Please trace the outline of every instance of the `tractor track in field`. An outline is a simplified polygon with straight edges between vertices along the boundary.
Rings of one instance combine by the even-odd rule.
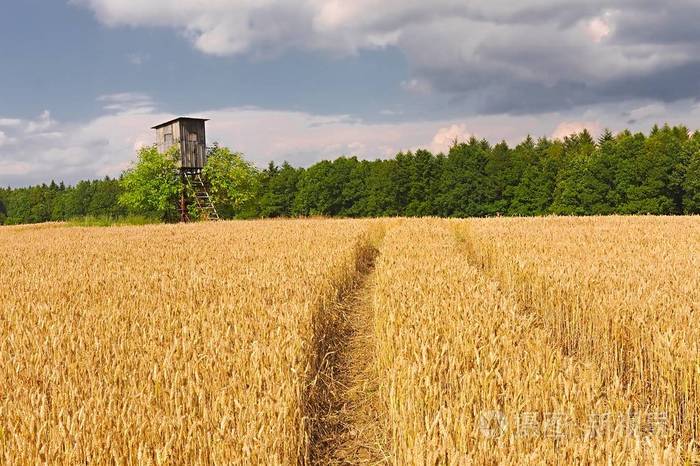
[[[368,365],[372,362],[372,311],[369,300],[374,265],[380,251],[368,240],[358,251],[354,276],[341,289],[333,302],[319,310],[315,320],[314,353],[314,377],[308,384],[304,399],[304,410],[306,425],[306,449],[302,464],[322,465],[359,464],[377,464],[382,462],[381,446],[377,443],[377,429],[379,425],[372,398],[374,381],[369,377]]]

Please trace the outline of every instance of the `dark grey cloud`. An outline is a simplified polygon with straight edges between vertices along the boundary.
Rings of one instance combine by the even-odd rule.
[[[697,47],[700,42],[700,5],[696,2],[672,2],[668,4],[657,2],[652,7],[635,11],[631,14],[621,16],[620,20],[616,27],[616,33],[612,39],[615,43],[628,45],[645,44],[667,45],[672,44],[685,44]]]
[[[578,106],[638,99],[649,99],[667,102],[700,97],[700,28],[695,27],[700,19],[700,5],[683,4],[677,9],[641,3],[617,9],[613,5],[593,8],[582,7],[573,10],[578,16],[571,22],[547,22],[530,10],[521,12],[520,22],[510,24],[473,21],[448,21],[415,28],[404,36],[399,45],[405,50],[417,77],[432,84],[435,89],[475,103],[474,110],[487,113],[534,113],[563,110]]]
[[[509,82],[486,89],[481,94],[477,107],[477,112],[489,114],[509,113],[514,114],[526,114],[558,111],[563,108],[568,109],[585,104],[589,104],[600,100],[593,97],[595,93],[583,83],[562,81],[551,86],[547,86],[537,82]]]
[[[515,80],[495,76],[483,75],[477,78],[473,74],[469,79],[462,81],[459,75],[434,76],[434,81],[446,92],[456,92],[456,102],[472,101],[475,110],[479,113],[488,114],[510,113],[515,114],[526,114],[559,111],[589,105],[639,100],[652,100],[667,103],[688,99],[698,100],[700,96],[700,61],[636,76],[626,76],[606,81],[590,83],[572,80],[560,80],[551,85],[537,81]],[[470,90],[479,89],[473,92],[477,97],[469,100]],[[470,87],[474,82],[479,85]]]
[[[622,99],[629,99],[640,98],[653,99],[668,103],[688,98],[697,100],[700,96],[700,59],[693,62],[658,70],[637,76],[629,76],[601,84],[595,90],[595,94],[590,99],[596,98],[612,101]]]

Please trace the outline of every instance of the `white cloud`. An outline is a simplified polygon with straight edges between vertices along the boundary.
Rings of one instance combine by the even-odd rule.
[[[0,160],[0,174],[10,177],[26,175],[32,170],[32,166],[28,163],[13,161],[8,161]]]
[[[601,125],[599,122],[591,121],[566,121],[560,123],[553,132],[551,136],[554,139],[563,139],[568,136],[579,133],[586,129],[595,137],[601,133]]]
[[[600,43],[604,39],[610,35],[612,29],[610,24],[607,18],[603,17],[596,17],[589,21],[586,27],[586,31],[591,40],[596,43]]]
[[[440,128],[435,135],[429,147],[430,150],[435,153],[447,153],[455,142],[464,142],[471,138],[473,134],[467,131],[467,128],[465,124],[454,124],[447,127]]]
[[[396,116],[401,115],[404,113],[400,110],[384,109],[379,112],[381,116]]]
[[[46,131],[53,127],[56,123],[51,117],[50,111],[46,110],[35,120],[32,120],[27,123],[26,131],[29,133],[35,133],[42,134]]]
[[[207,128],[208,143],[218,142],[246,154],[247,158],[263,168],[270,160],[281,162],[286,160],[296,166],[306,166],[319,160],[351,155],[370,159],[394,156],[397,152],[425,148],[435,152],[447,151],[455,138],[463,142],[473,134],[495,143],[504,140],[515,145],[528,134],[538,137],[550,134],[555,127],[553,136],[561,137],[586,128],[597,135],[603,122],[616,132],[624,128],[610,123],[643,107],[639,102],[628,102],[621,108],[619,104],[589,108],[585,113],[547,113],[534,116],[495,115],[448,120],[383,123],[366,122],[343,115],[317,115],[301,112],[263,109],[251,107],[223,108],[197,112],[192,115],[210,118]],[[177,115],[155,109],[136,112],[126,106],[122,111],[111,109],[101,116],[87,122],[64,122],[52,120],[48,111],[32,120],[19,119],[21,123],[2,130],[0,149],[0,185],[21,185],[59,180],[70,182],[109,175],[117,176],[134,161],[137,149],[155,142],[155,134],[150,128]],[[686,123],[692,129],[700,127],[700,112],[692,113],[696,105],[692,100],[666,108],[664,115],[670,124]],[[102,102],[112,103],[151,100],[142,94],[126,93],[102,98]],[[631,129],[647,131],[655,121],[649,116],[636,122]]]
[[[5,132],[1,131],[0,132],[0,147],[10,144],[15,142],[15,139],[9,137]]]
[[[466,125],[487,136],[503,135],[515,141],[521,136],[515,131],[504,135],[500,129],[504,121],[510,121],[511,117],[478,119],[469,122],[427,121],[396,123],[369,123],[343,115],[315,115],[302,112],[268,110],[251,107],[214,109],[192,114],[211,119],[207,127],[208,143],[217,142],[243,152],[252,161],[262,168],[271,160],[279,162],[286,160],[297,166],[306,166],[322,159],[329,159],[344,155],[355,155],[361,158],[384,158],[394,156],[397,152],[422,148],[433,150],[446,150],[454,137],[467,138]],[[154,142],[155,136],[151,128],[154,124],[171,119],[177,115],[157,111],[135,112],[127,108],[117,111],[110,107],[107,114],[93,120],[82,123],[53,122],[52,131],[57,137],[47,138],[45,133],[33,133],[26,130],[28,126],[36,127],[46,120],[46,114],[33,121],[23,121],[12,135],[19,142],[12,147],[0,146],[0,160],[4,161],[4,170],[0,169],[0,185],[9,184],[15,185],[48,181],[52,179],[74,182],[80,179],[100,177],[107,175],[116,176],[133,162],[137,149]],[[132,102],[132,93],[101,97],[100,101],[109,103]],[[527,118],[517,117],[511,121],[525,122]],[[507,123],[511,127],[518,127],[513,123]]]
[[[414,78],[409,80],[401,82],[401,86],[403,90],[413,93],[418,94],[427,94],[431,93],[432,89],[431,83],[426,80]]]
[[[151,57],[147,54],[141,53],[130,53],[126,55],[126,57],[127,61],[131,64],[137,66],[139,66],[147,62],[150,58]]]
[[[21,119],[11,118],[0,118],[0,127],[16,127],[22,124],[22,120]]]
[[[151,113],[154,109],[154,103],[150,96],[142,93],[130,92],[123,93],[118,93],[99,96],[97,100],[104,103],[104,109],[111,112],[126,113]]]
[[[279,111],[250,108],[228,108],[201,113],[212,120],[208,124],[209,141],[218,139],[221,143],[240,149],[261,166],[270,160],[281,161],[285,159],[297,165],[306,165],[325,158],[334,158],[341,155],[355,155],[365,158],[386,157],[394,155],[396,151],[423,144],[430,140],[432,128],[424,123],[367,123],[342,115],[321,116],[301,112]]]
[[[160,117],[156,114],[140,114],[126,112],[103,116],[85,123],[60,122],[52,119],[47,110],[35,119],[25,120],[8,131],[8,137],[15,142],[11,145],[0,145],[0,184],[10,184],[17,185],[44,182],[52,179],[74,181],[84,178],[92,178],[106,174],[115,175],[120,171],[105,173],[105,167],[114,166],[122,166],[123,162],[133,158],[132,145],[139,138],[146,140],[152,139],[148,125]]]

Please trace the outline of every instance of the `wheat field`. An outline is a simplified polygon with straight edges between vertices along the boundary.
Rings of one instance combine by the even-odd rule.
[[[700,300],[700,218],[610,217],[602,218],[479,219],[287,220],[80,229],[59,224],[0,228],[0,462],[4,464],[398,464],[698,464],[700,342],[697,321]]]

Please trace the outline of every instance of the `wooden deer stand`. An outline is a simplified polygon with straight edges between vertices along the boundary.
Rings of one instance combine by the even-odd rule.
[[[202,177],[202,172],[207,160],[207,154],[205,124],[207,119],[181,117],[158,125],[152,128],[156,131],[158,151],[164,153],[174,146],[179,147],[180,159],[179,168],[182,185],[181,195],[178,204],[181,222],[190,222],[188,207],[188,189],[192,194],[194,203],[207,220],[216,220],[220,219]]]

